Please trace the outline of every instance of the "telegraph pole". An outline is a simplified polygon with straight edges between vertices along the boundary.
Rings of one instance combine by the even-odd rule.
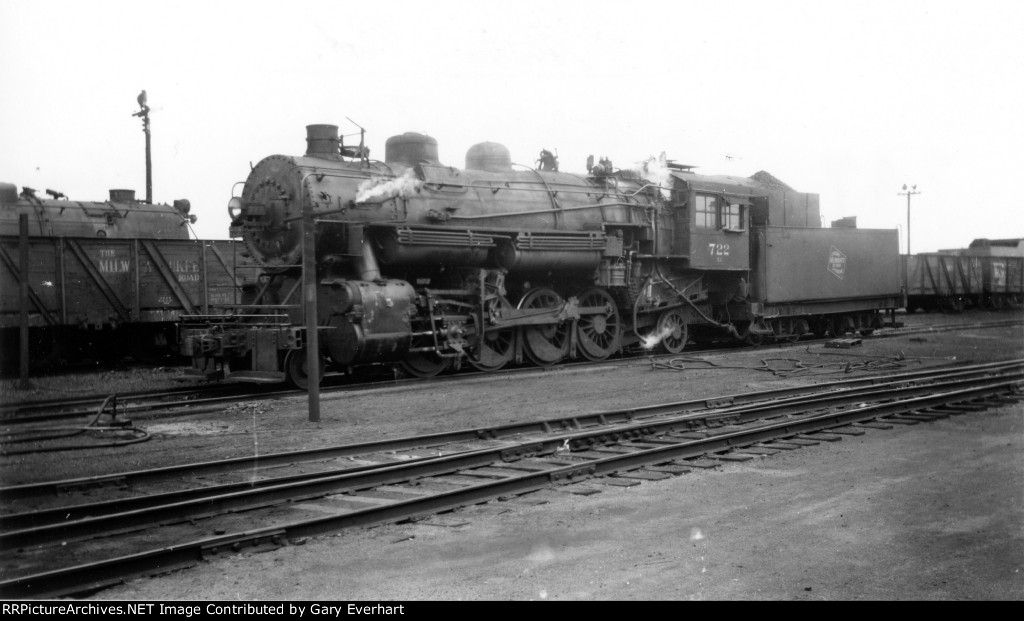
[[[146,171],[146,202],[152,205],[152,175],[151,152],[151,137],[149,113],[150,109],[147,103],[146,91],[144,89],[137,98],[141,110],[131,115],[142,118],[145,139]]]
[[[907,196],[907,244],[906,253],[907,255],[911,254],[911,196],[922,192],[916,190],[917,185],[913,185],[908,191],[908,187],[905,183],[902,188],[905,191],[897,194]]]

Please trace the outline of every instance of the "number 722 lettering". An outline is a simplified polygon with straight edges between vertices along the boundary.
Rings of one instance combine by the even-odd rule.
[[[730,248],[729,244],[715,243],[708,243],[709,251],[710,256],[729,256],[730,252],[729,253]]]

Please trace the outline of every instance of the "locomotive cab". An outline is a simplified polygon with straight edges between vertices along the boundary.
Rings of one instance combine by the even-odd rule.
[[[749,235],[751,206],[755,197],[753,189],[737,185],[728,180],[711,177],[698,179],[691,173],[673,173],[676,189],[673,195],[675,235],[673,241],[673,255],[689,257],[689,267],[697,269],[732,270],[749,270]]]

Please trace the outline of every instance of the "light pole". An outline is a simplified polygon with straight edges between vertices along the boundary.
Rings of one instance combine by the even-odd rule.
[[[905,191],[897,194],[900,195],[906,195],[907,199],[907,246],[906,253],[907,255],[911,254],[910,242],[911,236],[910,237],[911,227],[911,218],[910,214],[911,196],[915,194],[919,194],[922,193],[916,190],[917,185],[913,185],[908,191],[908,187],[905,183],[901,188]]]
[[[149,113],[150,109],[148,105],[146,91],[143,89],[136,99],[141,109],[132,115],[141,118],[145,135],[146,173],[146,202],[152,205],[152,175],[151,152],[150,138],[151,138]]]

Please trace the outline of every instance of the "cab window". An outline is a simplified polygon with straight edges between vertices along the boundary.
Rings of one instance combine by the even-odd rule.
[[[734,230],[742,230],[744,227],[743,206],[735,203],[727,203],[723,205],[721,222],[723,227]]]
[[[718,202],[717,197],[702,195],[696,196],[695,223],[696,227],[712,229],[717,228],[718,224]]]

